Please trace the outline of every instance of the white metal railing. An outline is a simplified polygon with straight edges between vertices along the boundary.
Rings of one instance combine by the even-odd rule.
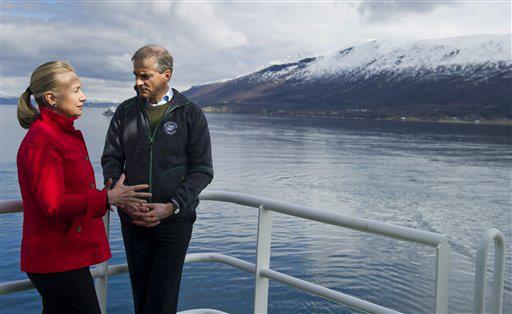
[[[361,218],[350,216],[327,210],[316,210],[302,206],[290,204],[283,202],[265,198],[230,192],[214,191],[206,191],[200,196],[204,200],[221,201],[259,208],[255,288],[254,313],[263,313],[267,312],[268,288],[268,279],[273,271],[269,270],[270,244],[272,220],[271,211],[280,213],[365,232],[427,245],[436,248],[436,274],[435,297],[435,313],[448,313],[448,282],[450,246],[445,236],[443,235]],[[315,285],[317,289],[313,289],[309,292],[349,306],[360,311],[373,313],[394,312],[381,306],[353,297],[344,295],[334,299],[318,293],[321,287],[329,292],[340,293],[330,289]],[[291,281],[283,278],[282,283],[297,287],[291,284]]]
[[[505,240],[503,234],[498,230],[493,228],[485,231],[480,240],[477,253],[475,276],[474,301],[474,309],[475,313],[485,313],[485,299],[488,252],[492,242],[494,241],[495,245],[494,265],[493,274],[493,284],[491,304],[491,308],[490,313],[502,313],[502,301],[504,280],[505,252]]]
[[[269,269],[270,257],[272,222],[272,211],[351,229],[429,246],[436,249],[435,300],[435,313],[448,313],[448,286],[450,255],[450,246],[447,239],[444,235],[346,215],[327,210],[317,210],[270,199],[237,193],[220,191],[204,191],[199,198],[203,200],[227,202],[259,208],[256,265],[233,257],[215,253],[202,253],[188,254],[184,262],[219,262],[255,274],[254,313],[266,313],[268,306],[268,287],[269,279],[348,306],[361,311],[371,313],[397,313],[397,312],[379,305]],[[493,313],[501,313],[504,277],[505,245],[503,236],[498,229],[490,229],[483,234],[479,245],[475,270],[475,282],[474,309],[475,313],[483,313],[485,309],[486,269],[488,251],[492,241],[496,242],[491,307]],[[109,266],[106,262],[91,269],[91,273],[94,278],[102,312],[106,314],[106,292],[108,277],[127,272],[127,264]],[[34,288],[29,280],[0,283],[0,295]],[[22,211],[21,200],[0,201],[0,214]],[[107,214],[105,221],[108,235],[109,216]]]

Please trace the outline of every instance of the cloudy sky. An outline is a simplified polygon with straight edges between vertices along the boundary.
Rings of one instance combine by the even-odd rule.
[[[176,1],[172,2],[126,1],[86,1],[80,2],[54,1],[2,1],[1,8],[1,96],[18,96],[27,87],[31,71],[40,64],[52,60],[65,59],[73,64],[82,80],[89,99],[118,101],[134,96],[131,57],[136,49],[147,43],[161,44],[168,48],[176,61],[171,85],[183,91],[193,85],[242,75],[273,61],[288,58],[299,58],[313,54],[321,54],[370,40],[441,38],[479,34],[503,34],[511,32],[511,5],[509,1],[341,1]]]

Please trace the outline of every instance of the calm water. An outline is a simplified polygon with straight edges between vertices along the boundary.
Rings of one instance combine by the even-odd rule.
[[[479,125],[455,125],[348,120],[320,118],[283,118],[242,115],[212,115],[207,115],[212,137],[215,178],[209,188],[258,195],[294,203],[425,230],[447,234],[453,249],[450,279],[450,311],[456,313],[471,313],[476,249],[480,234],[489,227],[499,228],[511,244],[511,191],[512,149],[511,128]],[[271,267],[282,272],[407,313],[429,313],[433,311],[435,252],[430,248],[275,214],[273,229]],[[189,252],[218,252],[255,262],[257,214],[255,209],[212,202],[201,202]],[[233,313],[249,313],[252,309],[253,275],[218,264],[195,263],[185,266],[179,309],[214,308]],[[17,125],[14,106],[1,106],[1,199],[19,198],[15,162],[16,151],[25,132]],[[270,282],[269,311],[275,313],[351,313],[349,308]],[[1,240],[0,269],[2,282],[26,278],[18,267],[22,214],[1,216]],[[102,181],[99,160],[109,119],[101,115],[102,109],[89,107],[77,125],[84,133],[98,181]],[[108,313],[132,313],[131,293],[127,274],[113,277],[109,280]],[[40,311],[39,299],[34,290],[0,297],[2,313],[36,313]],[[117,214],[112,217],[110,241],[113,253],[112,263],[124,263],[125,259]],[[504,313],[512,312],[511,249],[508,245],[504,302]]]

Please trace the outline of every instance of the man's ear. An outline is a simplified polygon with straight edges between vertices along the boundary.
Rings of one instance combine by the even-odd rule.
[[[166,77],[167,82],[169,82],[172,76],[172,71],[170,70],[166,70],[164,73]]]

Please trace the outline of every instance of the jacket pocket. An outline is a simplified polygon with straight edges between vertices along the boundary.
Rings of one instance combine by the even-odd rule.
[[[158,189],[157,202],[167,202],[171,196],[175,194],[175,193],[182,183],[186,178],[187,174],[187,170],[186,166],[177,166],[169,169],[164,172],[161,176],[159,182]]]
[[[62,250],[64,254],[69,255],[73,255],[84,251],[93,250],[98,247],[98,234],[94,234],[96,233],[93,227],[93,223],[95,219],[101,219],[99,218],[93,218],[84,217],[75,219],[70,227],[67,231],[62,246]]]

